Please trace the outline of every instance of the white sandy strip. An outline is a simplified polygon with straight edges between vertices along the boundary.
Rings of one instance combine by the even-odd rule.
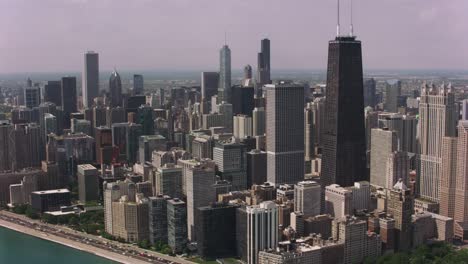
[[[34,229],[26,227],[16,224],[0,219],[0,226],[19,232],[39,238],[61,244],[65,246],[69,247],[102,257],[117,262],[125,264],[146,264],[151,263],[128,257],[122,255],[89,245],[74,241],[69,239],[38,231]]]

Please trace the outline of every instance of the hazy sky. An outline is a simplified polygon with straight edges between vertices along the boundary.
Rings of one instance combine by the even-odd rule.
[[[335,35],[336,15],[336,1],[332,0],[0,0],[0,72],[18,72],[81,71],[83,66],[83,53],[89,49],[100,53],[100,66],[103,71],[115,66],[122,70],[165,69],[181,69],[214,70],[218,68],[219,48],[224,44],[224,32],[227,32],[227,41],[232,51],[232,68],[240,68],[246,64],[256,65],[256,55],[262,38],[267,37],[271,39],[272,69],[322,69],[326,67],[327,43]],[[354,15],[355,33],[363,41],[364,69],[468,69],[468,0],[354,0]],[[349,0],[342,0],[342,32],[349,32]]]

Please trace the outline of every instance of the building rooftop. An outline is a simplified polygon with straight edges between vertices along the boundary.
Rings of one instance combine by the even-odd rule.
[[[49,190],[41,191],[31,192],[34,194],[46,194],[63,193],[67,193],[71,192],[67,189],[58,189],[54,190]]]

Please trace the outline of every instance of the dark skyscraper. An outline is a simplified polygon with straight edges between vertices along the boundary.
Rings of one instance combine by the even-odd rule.
[[[82,86],[83,106],[86,108],[90,108],[93,104],[94,98],[98,97],[99,91],[99,58],[98,54],[92,51],[88,51],[84,56],[84,71],[82,77]]]
[[[120,76],[115,69],[111,74],[109,81],[110,101],[110,105],[113,107],[122,106],[122,99],[123,101],[122,94],[122,85]]]
[[[57,106],[62,106],[61,91],[61,82],[59,81],[48,81],[48,82],[44,87],[44,102],[51,102],[55,104]]]
[[[267,84],[271,83],[270,66],[270,40],[268,39],[263,39],[261,42],[261,51],[258,55],[257,77],[257,83],[259,87],[264,86],[262,85]]]
[[[140,95],[144,93],[144,81],[143,76],[138,74],[134,74],[133,77],[133,91],[134,95]]]
[[[325,109],[325,128],[323,138],[322,176],[322,185],[325,186],[336,183],[343,187],[352,186],[356,181],[369,180],[368,174],[366,168],[366,142],[364,120],[363,83],[361,44],[354,36],[337,36],[336,39],[329,42],[329,48],[327,78],[326,100]]]
[[[241,114],[252,116],[252,112],[255,106],[254,97],[254,87],[249,87],[245,86],[245,87],[237,85],[232,87],[232,97],[233,113],[234,115]]]
[[[364,85],[364,105],[365,107],[369,106],[373,108],[375,107],[376,103],[376,83],[375,79],[372,78],[370,79],[365,80]]]
[[[72,113],[76,113],[77,111],[77,100],[76,81],[76,77],[63,77],[61,81],[61,98],[63,105],[64,128],[70,128],[71,125],[70,120],[70,114]]]
[[[202,110],[203,114],[207,114],[210,112],[211,104],[211,97],[217,94],[219,82],[219,78],[220,76],[218,72],[202,72],[201,75],[201,82]]]

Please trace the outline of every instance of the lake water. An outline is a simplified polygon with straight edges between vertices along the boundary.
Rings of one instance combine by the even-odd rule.
[[[116,264],[116,262],[99,257],[95,255],[61,245],[61,244],[56,243],[31,236],[12,230],[0,226],[0,263],[3,264],[82,264]]]

